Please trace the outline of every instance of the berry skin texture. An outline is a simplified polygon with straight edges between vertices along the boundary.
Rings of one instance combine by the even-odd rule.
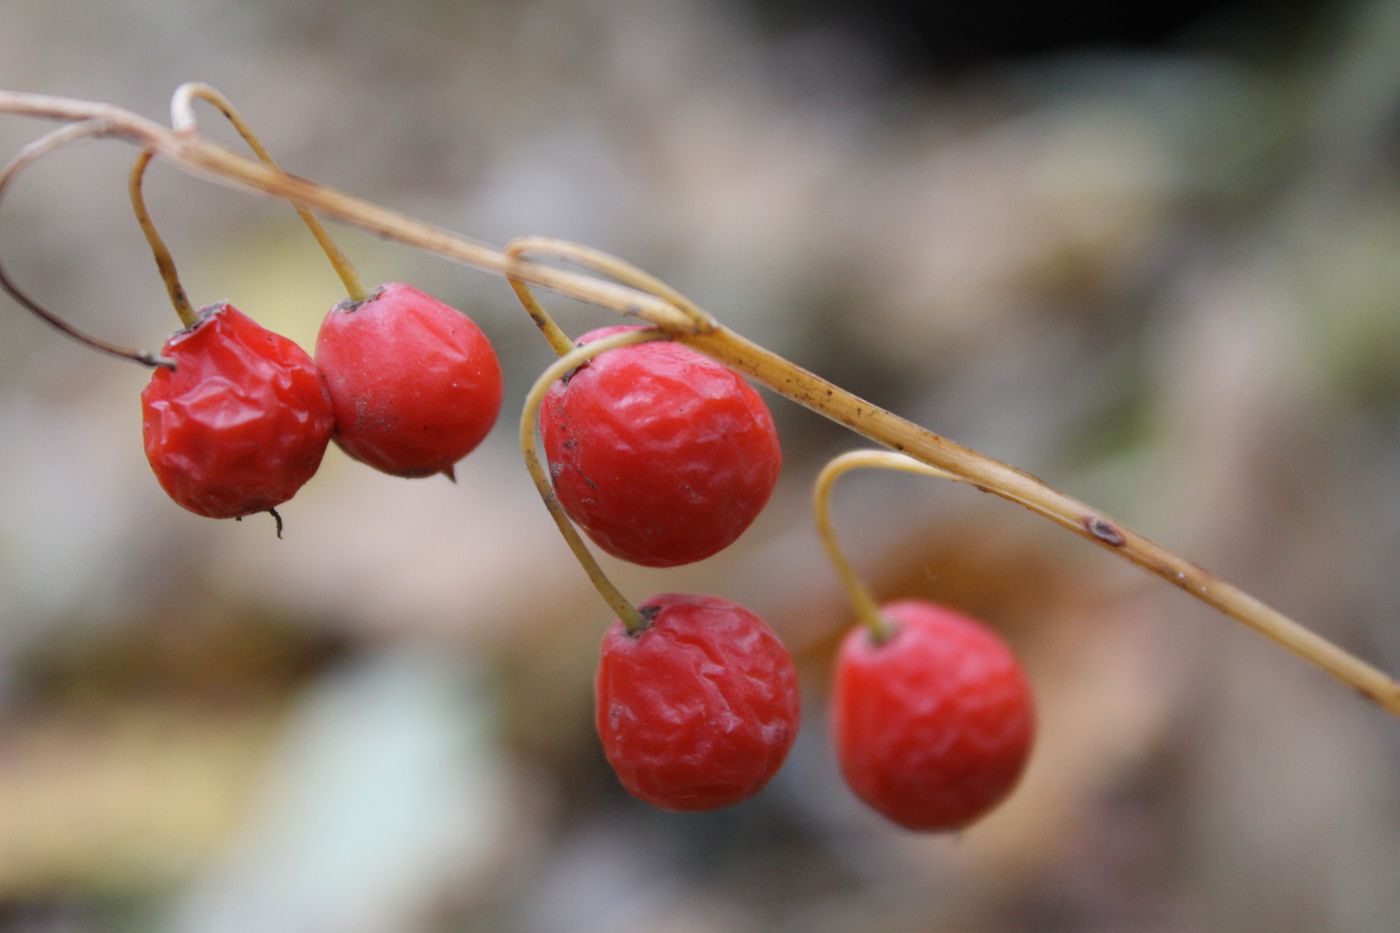
[[[503,393],[501,367],[488,338],[470,318],[428,294],[402,283],[387,283],[358,304],[343,303],[329,311],[318,333],[314,354],[330,394],[335,414],[335,440],[349,456],[393,476],[418,477],[447,472],[483,440],[496,421]]]
[[[161,353],[176,362],[176,370],[157,369],[141,395],[144,444],[148,460],[160,484],[176,503],[199,515],[215,518],[233,518],[268,510],[289,499],[317,470],[329,441],[332,424],[331,403],[312,359],[292,341],[265,329],[229,304],[218,304],[202,310],[197,325],[172,335]]]
[[[962,828],[984,815],[1012,791],[1029,757],[1034,731],[1033,699],[1019,663],[999,637],[973,619],[928,602],[904,601],[883,606],[880,614],[897,628],[895,634],[883,643],[875,643],[863,625],[848,633],[838,654],[831,711],[837,755],[847,783],[863,801],[898,825],[917,830],[952,830]]]
[[[645,613],[655,613],[649,626],[634,638],[615,620],[604,636],[595,686],[597,728],[608,760],[625,788],[635,797],[668,811],[707,811],[739,803],[760,791],[783,763],[798,730],[799,704],[795,669],[789,653],[765,622],[746,608],[715,596],[663,593],[638,606]]]
[[[747,529],[769,499],[781,467],[781,451],[771,415],[759,394],[737,373],[678,343],[658,341],[617,348],[603,353],[551,387],[542,404],[541,433],[556,495],[567,513],[597,545],[617,557],[645,566],[672,567],[700,560],[721,551]],[[577,342],[582,345],[632,327],[624,325],[592,331]]]

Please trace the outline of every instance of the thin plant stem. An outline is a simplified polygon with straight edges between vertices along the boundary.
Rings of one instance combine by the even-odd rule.
[[[198,319],[198,314],[191,304],[179,279],[177,269],[170,251],[158,232],[150,217],[142,190],[144,174],[154,155],[152,151],[148,149],[142,151],[133,165],[129,177],[128,185],[129,195],[133,211],[152,252],[160,275],[165,285],[173,308],[186,328],[194,327]]]
[[[1154,574],[1280,644],[1343,681],[1396,716],[1400,716],[1400,686],[1384,675],[1359,677],[1346,652],[1243,591],[1023,471],[935,433],[855,395],[719,325],[704,331],[675,304],[631,287],[513,257],[497,249],[324,186],[241,157],[193,133],[179,133],[126,110],[103,103],[0,90],[0,111],[62,121],[100,120],[106,123],[105,134],[121,137],[142,148],[151,148],[187,172],[216,182],[281,198],[383,237],[508,278],[514,278],[651,323],[686,344],[874,442],[951,473],[962,481],[1021,505]]]
[[[175,368],[174,361],[158,354],[117,345],[80,330],[50,311],[21,289],[0,266],[0,286],[17,302],[46,323],[68,337],[89,348],[108,355],[136,362],[149,367]],[[10,184],[26,166],[63,146],[83,138],[99,137],[109,133],[109,126],[99,118],[68,125],[55,130],[24,147],[0,172],[0,200]]]
[[[199,129],[194,111],[194,100],[204,100],[219,110],[263,163],[274,168],[281,168],[258,137],[232,104],[223,94],[207,84],[196,82],[189,82],[180,86],[173,95],[171,104],[172,124],[176,132],[193,134]],[[293,204],[298,215],[311,233],[345,287],[350,301],[357,304],[367,300],[369,293],[353,265],[334,241],[320,221],[304,206]]]
[[[526,467],[543,501],[570,549],[601,597],[617,614],[629,634],[636,635],[646,628],[649,621],[617,588],[606,575],[584,543],[559,501],[539,455],[536,440],[536,425],[539,408],[545,396],[554,383],[603,352],[619,347],[667,338],[668,334],[658,329],[629,331],[609,336],[570,351],[547,368],[527,394],[521,416],[519,442]]]

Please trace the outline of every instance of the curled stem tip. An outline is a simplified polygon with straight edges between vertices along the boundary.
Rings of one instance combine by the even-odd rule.
[[[25,292],[0,268],[0,286],[17,302],[46,323],[70,338],[96,351],[151,367],[176,368],[173,361],[158,354],[114,344],[80,330],[54,314]],[[65,145],[80,139],[105,135],[112,129],[104,120],[95,119],[75,123],[56,129],[24,147],[0,172],[0,200],[13,181],[24,168]]]
[[[216,108],[226,118],[261,161],[269,167],[280,170],[280,166],[240,114],[223,94],[211,86],[200,82],[190,82],[180,86],[171,99],[172,125],[177,132],[190,135],[198,130],[197,118],[194,113],[194,101],[204,100]],[[304,206],[293,204],[295,210],[316,241],[345,287],[351,303],[360,303],[368,298],[369,292],[352,264],[331,237],[321,222]]]
[[[569,547],[599,594],[617,614],[629,634],[639,634],[649,623],[649,619],[622,594],[606,575],[588,549],[555,496],[551,482],[539,456],[536,440],[536,425],[539,408],[550,387],[565,375],[601,353],[617,347],[667,338],[667,334],[658,328],[614,334],[579,348],[573,349],[549,366],[534,384],[524,402],[520,425],[519,443],[527,469],[544,503]]]
[[[666,283],[635,266],[609,254],[583,245],[559,239],[527,235],[511,241],[505,248],[505,254],[515,260],[527,254],[545,255],[572,262],[657,298],[669,305],[672,312],[661,326],[679,332],[693,334],[709,333],[717,328],[717,322],[689,299]],[[573,350],[573,344],[539,303],[522,278],[508,272],[507,280],[525,309],[557,354],[561,356]]]

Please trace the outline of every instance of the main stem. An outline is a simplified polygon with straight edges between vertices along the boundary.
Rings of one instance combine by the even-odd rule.
[[[0,90],[0,111],[64,121],[101,120],[106,132],[155,151],[188,172],[218,182],[275,196],[376,234],[501,276],[518,278],[568,296],[644,319],[670,332],[674,338],[746,374],[788,398],[880,444],[950,472],[962,480],[1029,509],[1140,566],[1270,638],[1348,684],[1395,715],[1400,716],[1400,685],[1372,667],[1360,681],[1348,676],[1347,653],[1239,589],[1024,472],[943,437],[867,401],[718,325],[703,326],[670,302],[629,287],[511,257],[498,250],[327,187],[241,157],[192,133],[178,133],[123,109],[100,103]]]

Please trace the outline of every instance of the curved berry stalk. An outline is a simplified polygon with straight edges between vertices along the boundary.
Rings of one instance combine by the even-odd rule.
[[[425,293],[402,283],[386,283],[370,292],[322,224],[304,206],[293,205],[342,281],[349,297],[331,308],[318,333],[314,353],[333,403],[336,427],[333,439],[349,456],[382,472],[401,477],[420,477],[441,473],[454,479],[453,465],[477,447],[496,421],[504,388],[498,360],[488,338],[468,316]],[[178,88],[172,99],[172,124],[180,134],[197,133],[194,102],[202,99],[218,109],[266,166],[281,168],[229,100],[210,86],[192,81]]]
[[[570,548],[601,596],[618,615],[603,638],[595,687],[597,728],[607,757],[624,787],[639,799],[668,810],[701,811],[735,804],[757,793],[780,767],[795,737],[800,713],[795,668],[788,652],[762,619],[736,603],[706,595],[662,594],[634,607],[607,577],[584,544],[555,495],[538,454],[535,433],[540,406],[550,388],[602,353],[665,338],[662,331],[626,328],[573,350],[547,368],[528,393],[522,412],[519,437],[524,461],[541,497]]]
[[[43,321],[73,340],[96,351],[151,367],[175,368],[174,360],[159,355],[114,344],[89,334],[71,325],[44,307],[15,284],[0,265],[0,286],[16,301]],[[110,131],[108,123],[95,119],[61,127],[25,146],[0,172],[0,200],[10,184],[25,167],[63,146],[80,139],[105,135]]]
[[[1022,668],[1007,645],[992,631],[968,616],[930,602],[909,600],[878,606],[839,548],[830,516],[830,491],[836,478],[856,467],[886,467],[936,475],[947,474],[881,451],[862,451],[836,458],[818,475],[813,502],[819,533],[858,614],[859,624],[846,635],[836,658],[831,706],[832,734],[844,778],[855,793],[871,807],[905,828],[935,831],[961,829],[986,814],[1012,792],[1030,755],[1034,732],[1033,698]]]
[[[177,133],[194,134],[199,131],[194,109],[195,100],[204,100],[219,110],[249,147],[265,165],[280,170],[280,166],[230,101],[221,93],[209,85],[199,82],[187,82],[176,89],[171,101],[172,125]],[[343,253],[317,218],[304,206],[292,204],[298,215],[313,236],[345,287],[351,301],[362,302],[368,297],[368,292],[353,265]]]
[[[142,148],[150,148],[191,174],[278,197],[376,234],[494,274],[548,288],[566,296],[640,318],[754,380],[869,439],[1042,515],[1064,528],[1137,565],[1309,660],[1394,715],[1400,716],[1400,685],[1371,668],[1371,675],[1357,679],[1350,655],[1238,588],[1027,473],[913,423],[867,401],[719,325],[702,328],[675,303],[643,290],[525,260],[349,195],[241,157],[193,133],[179,133],[124,109],[104,103],[0,90],[0,111],[68,122],[99,120],[105,122],[104,135],[118,136]]]
[[[565,541],[603,600],[613,609],[629,634],[639,634],[650,621],[627,600],[606,575],[588,550],[555,493],[549,477],[540,459],[536,438],[536,424],[541,403],[554,384],[601,353],[625,346],[666,339],[667,335],[658,329],[620,331],[573,350],[553,363],[535,382],[525,399],[520,423],[519,442],[526,466],[539,494]]]

